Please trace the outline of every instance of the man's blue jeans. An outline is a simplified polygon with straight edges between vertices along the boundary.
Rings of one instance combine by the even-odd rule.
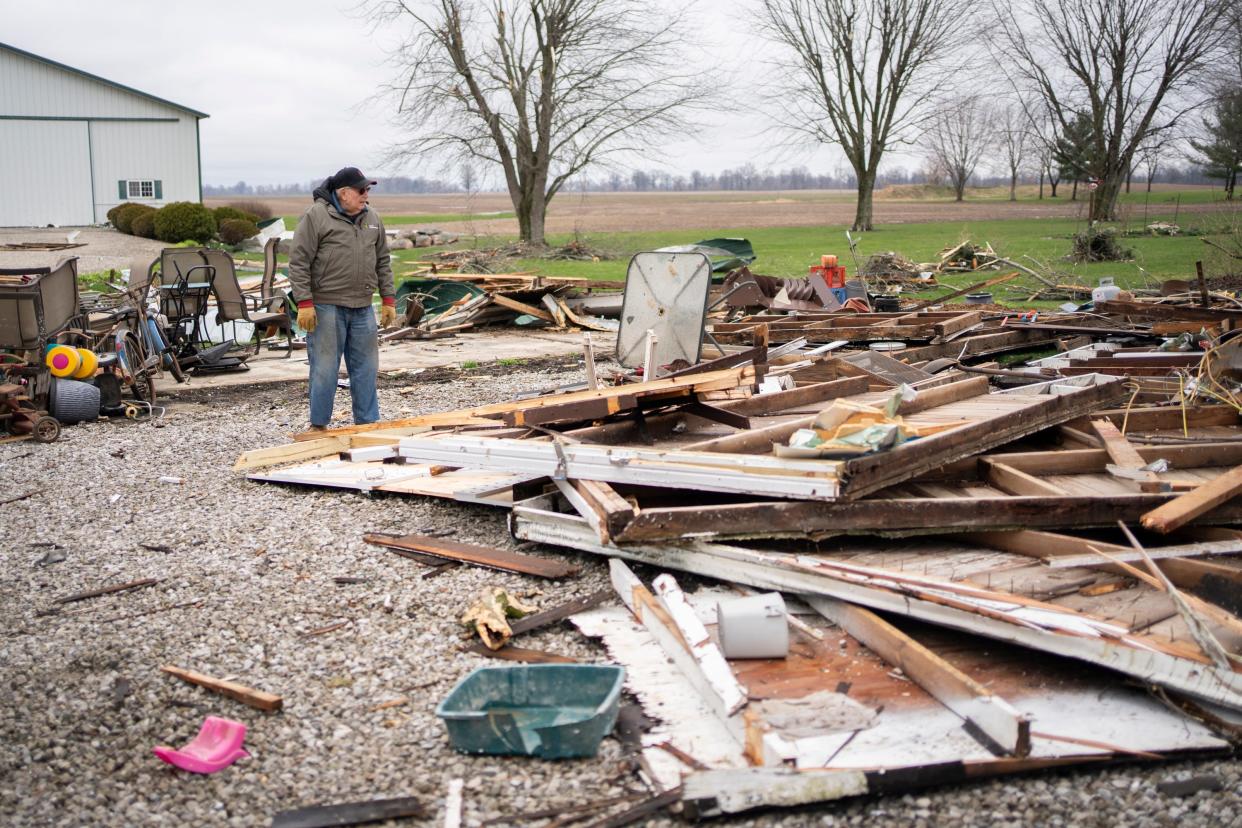
[[[373,423],[380,418],[376,387],[378,364],[377,325],[372,306],[353,308],[315,303],[317,322],[315,330],[308,335],[310,419],[312,425],[327,426],[331,419],[342,354],[345,359],[351,394],[353,419],[355,424]]]

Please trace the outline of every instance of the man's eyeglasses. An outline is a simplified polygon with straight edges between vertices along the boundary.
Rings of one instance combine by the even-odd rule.
[[[355,188],[359,195],[364,195],[370,192],[371,188],[370,186],[366,186],[368,187]]]

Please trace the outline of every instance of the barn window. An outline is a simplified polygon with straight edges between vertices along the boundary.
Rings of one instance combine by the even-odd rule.
[[[127,183],[127,197],[133,199],[152,199],[156,198],[156,182],[153,180],[129,180]]]

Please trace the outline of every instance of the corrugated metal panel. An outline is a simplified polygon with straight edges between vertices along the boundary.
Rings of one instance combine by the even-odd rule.
[[[85,118],[114,117],[147,118],[193,118],[184,110],[148,99],[142,96],[40,61],[0,48],[0,115]]]
[[[175,201],[198,201],[198,162],[195,121],[188,119],[178,122],[121,122],[93,121],[90,126],[95,176],[96,220],[103,223],[108,209],[118,203],[118,181],[136,179],[162,180],[162,200],[144,199],[140,201],[156,206]]]
[[[6,195],[0,199],[0,226],[86,225],[93,222],[88,131],[86,122],[0,120],[0,178]]]

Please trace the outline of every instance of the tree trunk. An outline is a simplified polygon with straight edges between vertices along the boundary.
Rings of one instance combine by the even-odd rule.
[[[1089,216],[1090,221],[1110,221],[1115,220],[1117,202],[1123,183],[1120,173],[1100,180],[1099,186],[1091,194],[1091,202]]]
[[[1039,183],[1039,200],[1044,200],[1044,191],[1045,173],[1041,170],[1040,174]]]
[[[1072,192],[1071,197],[1071,201],[1076,201],[1078,185],[1078,181],[1076,178],[1073,182]]]
[[[963,178],[953,180],[953,184],[955,195],[955,202],[961,202],[964,200],[964,191],[966,183],[965,178]]]
[[[1011,175],[1009,202],[1016,202],[1017,200],[1016,194],[1017,176],[1016,172]]]
[[[875,173],[868,171],[858,175],[858,189],[855,219],[851,228],[854,231],[868,231],[872,230],[873,208],[873,194],[875,178]]]
[[[1050,198],[1058,198],[1057,189],[1060,182],[1058,177],[1054,178],[1050,176],[1049,180],[1050,188]]]

